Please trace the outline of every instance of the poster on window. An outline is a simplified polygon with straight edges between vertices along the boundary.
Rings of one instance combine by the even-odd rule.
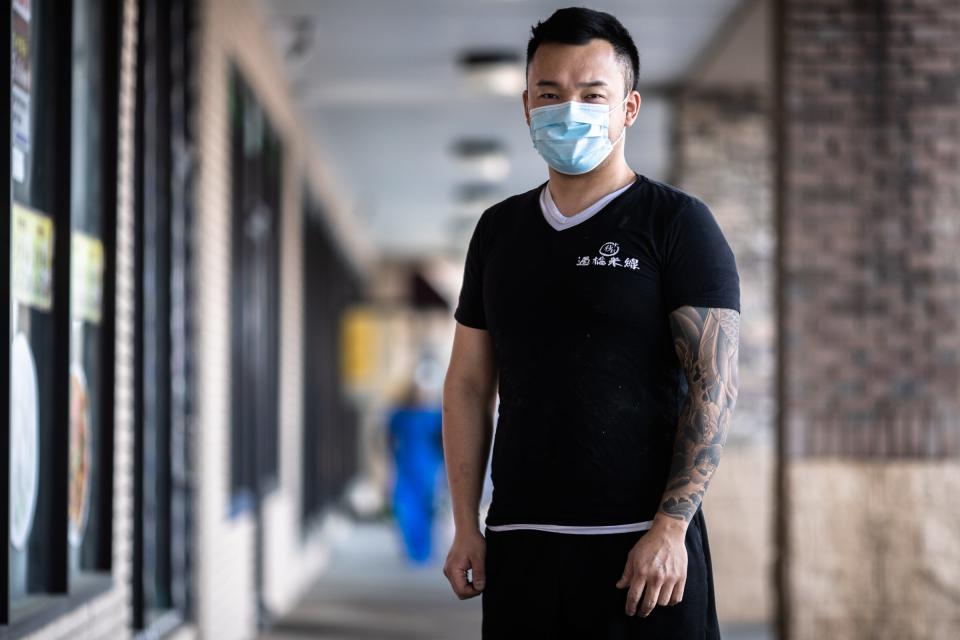
[[[20,550],[24,548],[31,532],[37,503],[39,482],[39,402],[37,369],[29,341],[23,333],[17,333],[12,342],[10,358],[10,441],[9,463],[10,467],[10,542],[14,548]]]
[[[100,324],[102,306],[104,265],[104,255],[103,244],[98,238],[79,232],[73,232],[71,239],[71,317],[94,324]]]
[[[90,405],[89,390],[84,372],[80,364],[74,363],[70,370],[70,412],[69,419],[70,435],[69,458],[68,538],[72,546],[79,546],[83,539],[89,515],[91,464],[92,453],[91,444]]]
[[[11,176],[16,181],[21,182],[25,179],[27,159],[30,150],[31,138],[31,119],[30,115],[32,78],[31,67],[31,38],[30,29],[31,11],[30,0],[14,0],[11,14],[12,28],[11,126],[12,149],[11,162]]]
[[[31,14],[31,0],[13,0],[12,7],[15,13],[19,14],[29,21]]]
[[[48,311],[52,308],[54,223],[51,218],[35,210],[14,202],[12,208],[12,223],[11,228],[12,250],[11,262],[12,276],[12,291],[14,298],[23,304],[42,310]]]

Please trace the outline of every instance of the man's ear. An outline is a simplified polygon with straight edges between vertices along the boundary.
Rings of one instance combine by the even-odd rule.
[[[522,100],[526,122],[528,127],[530,124],[529,108],[528,99],[528,92],[525,88],[522,93]]]
[[[626,126],[631,126],[638,116],[641,103],[641,96],[639,92],[635,90],[633,90],[630,95],[630,99],[628,101],[628,105],[633,105],[634,101],[633,98],[636,97],[636,108],[628,112]]]

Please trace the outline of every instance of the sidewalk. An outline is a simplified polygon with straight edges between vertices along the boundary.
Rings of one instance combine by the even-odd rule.
[[[302,640],[306,638],[329,640],[480,640],[481,602],[479,597],[461,601],[454,595],[442,573],[442,563],[447,547],[436,549],[434,563],[420,567],[408,565],[402,556],[398,536],[389,525],[360,523],[333,548],[331,564],[294,611],[278,621],[270,632],[261,636],[261,640]],[[724,628],[723,640],[774,640],[764,628]],[[441,542],[445,537],[441,530],[437,537]]]

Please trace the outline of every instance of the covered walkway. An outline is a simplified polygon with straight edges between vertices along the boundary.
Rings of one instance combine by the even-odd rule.
[[[497,203],[542,184],[549,174],[523,114],[530,29],[569,2],[522,0],[12,0],[0,17],[9,59],[3,81],[0,173],[10,190],[0,218],[0,442],[0,640],[176,640],[480,638],[483,600],[458,600],[441,572],[453,529],[443,447],[443,391],[472,238],[485,256],[494,236],[480,217]],[[735,255],[742,300],[736,409],[719,468],[704,499],[723,640],[955,640],[960,637],[960,130],[960,2],[956,0],[606,0],[590,4],[616,15],[639,48],[642,107],[625,139],[625,159],[636,173],[677,187],[709,207]],[[543,325],[562,327],[590,307],[625,327],[635,300],[569,295],[571,313],[561,313],[540,291],[571,292],[555,279],[512,288]],[[511,239],[511,273],[567,277],[558,245]],[[392,515],[404,523],[414,556],[421,550],[430,501],[438,503],[432,565],[410,565]],[[649,251],[661,273],[637,280],[667,298],[680,289],[665,276],[683,251]],[[527,354],[549,353],[535,344],[519,359],[499,351],[497,368],[525,369]],[[481,524],[493,498],[489,464],[479,507]],[[622,409],[591,394],[581,398],[613,416]],[[677,236],[677,222],[644,236]],[[481,276],[492,293],[509,278]],[[546,373],[594,372],[576,363]],[[501,316],[488,332],[514,331]]]

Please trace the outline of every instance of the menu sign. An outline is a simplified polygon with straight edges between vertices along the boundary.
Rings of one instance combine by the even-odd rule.
[[[71,241],[71,316],[76,319],[86,320],[97,325],[101,320],[103,295],[104,257],[103,243],[97,238],[80,232],[73,232]]]
[[[21,303],[41,310],[50,311],[53,303],[53,254],[54,224],[52,219],[38,211],[14,202],[12,208],[12,257],[11,264],[13,297]]]

